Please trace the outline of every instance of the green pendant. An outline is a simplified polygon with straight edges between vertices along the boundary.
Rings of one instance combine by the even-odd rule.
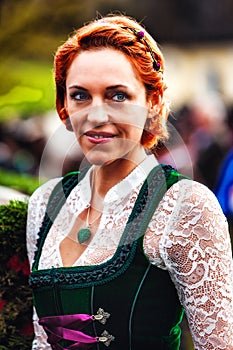
[[[89,240],[91,236],[91,231],[87,228],[83,228],[79,230],[77,234],[78,241],[80,244],[84,243],[84,242]]]

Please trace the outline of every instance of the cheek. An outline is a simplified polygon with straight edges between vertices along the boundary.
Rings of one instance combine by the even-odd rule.
[[[133,105],[128,105],[128,107],[124,109],[122,109],[121,114],[119,112],[118,116],[116,113],[115,115],[119,121],[119,122],[124,123],[124,122],[129,124],[129,125],[133,127],[142,129],[144,126],[147,118],[148,112],[147,108],[143,107],[145,106]]]
[[[77,137],[79,133],[79,129],[78,127],[79,123],[77,123],[77,121],[71,116],[69,120],[70,120],[70,124],[74,133],[75,133],[76,137]]]
[[[70,122],[75,133],[81,133],[81,130],[83,125],[87,119],[87,113],[86,115],[85,111],[81,111],[77,112],[78,111],[73,111],[70,109],[67,111],[69,112]]]
[[[138,128],[140,127],[136,128],[133,130],[131,139],[138,143],[139,142],[140,142],[143,132],[143,127]]]
[[[136,133],[139,133],[143,131],[147,118],[146,115],[139,114],[135,114],[133,118],[132,117],[130,121],[129,119],[130,126],[131,124],[131,128],[135,130]]]

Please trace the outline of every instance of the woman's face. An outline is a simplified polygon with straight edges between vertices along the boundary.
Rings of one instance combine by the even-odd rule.
[[[67,73],[65,105],[67,109],[72,127],[76,135],[78,141],[86,157],[90,163],[98,165],[107,163],[124,158],[135,160],[142,152],[142,147],[140,143],[141,137],[147,116],[149,103],[146,98],[146,91],[144,85],[137,76],[130,62],[124,54],[116,50],[107,48],[97,49],[81,52],[73,61]]]

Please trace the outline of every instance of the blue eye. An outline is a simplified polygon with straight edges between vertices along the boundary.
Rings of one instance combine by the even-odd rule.
[[[123,92],[117,92],[113,94],[112,99],[117,102],[122,102],[126,100],[127,98],[127,94]]]
[[[83,101],[87,100],[89,96],[88,95],[86,92],[80,91],[82,92],[75,92],[71,94],[71,98],[77,101]]]

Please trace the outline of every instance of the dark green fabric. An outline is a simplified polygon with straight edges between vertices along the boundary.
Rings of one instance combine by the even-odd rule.
[[[121,243],[112,259],[105,263],[97,266],[62,268],[37,271],[37,265],[44,240],[51,226],[46,219],[40,241],[38,243],[39,249],[31,279],[35,304],[39,317],[51,315],[82,313],[95,314],[100,307],[112,315],[104,326],[95,322],[95,328],[87,327],[84,332],[91,335],[100,335],[104,329],[116,337],[108,349],[113,350],[138,350],[143,348],[161,350],[179,350],[180,334],[179,324],[183,315],[183,310],[178,299],[176,290],[167,271],[158,268],[150,264],[143,251],[143,236],[150,220],[159,202],[168,188],[183,177],[171,168],[158,166],[152,171],[143,185],[125,229]],[[100,344],[99,348],[104,350],[105,346]],[[60,199],[56,198],[57,203],[61,203]],[[72,180],[71,188],[76,182]],[[70,187],[66,192],[70,194]]]
[[[116,337],[115,341],[111,344],[111,349],[115,350],[120,349],[133,349],[133,350],[145,348],[163,349],[179,349],[180,337],[180,332],[175,328],[182,318],[183,312],[177,296],[176,290],[167,272],[149,264],[143,253],[142,246],[142,237],[138,241],[136,253],[130,266],[125,273],[108,283],[101,286],[95,287],[93,306],[95,312],[100,306],[112,315],[107,324],[107,330]],[[139,292],[134,309],[132,307],[138,290]],[[129,331],[130,317],[132,317],[131,335]],[[139,287],[147,270],[147,274],[139,291]],[[99,326],[100,331],[103,328]],[[173,344],[171,348],[169,344]]]

